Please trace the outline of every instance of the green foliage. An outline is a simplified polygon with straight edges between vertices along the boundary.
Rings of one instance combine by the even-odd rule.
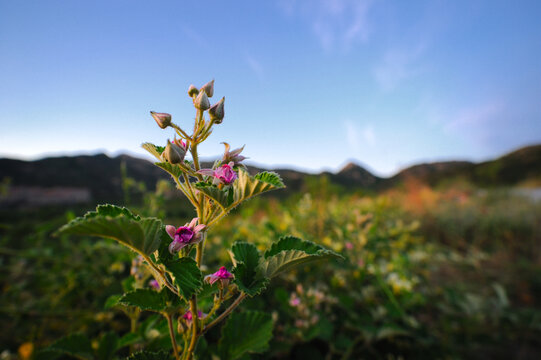
[[[165,263],[166,270],[170,272],[173,278],[173,282],[176,286],[179,292],[186,300],[190,299],[192,295],[197,294],[202,288],[202,274],[195,261],[192,258],[184,257]]]
[[[232,203],[233,199],[230,195],[230,192],[220,189],[216,186],[212,184],[205,182],[199,182],[195,184],[196,188],[204,194],[211,199],[217,204],[225,211]]]
[[[137,289],[137,290],[124,294],[118,301],[118,303],[128,306],[134,306],[139,308],[142,310],[148,310],[158,312],[162,311],[166,308],[167,304],[167,300],[163,292],[158,292],[154,290],[150,289]]]
[[[273,244],[269,250],[265,254],[265,260],[260,262],[257,270],[260,275],[264,277],[271,278],[298,265],[305,264],[317,260],[335,258],[343,258],[342,256],[317,244],[290,236],[280,238],[278,242]]]
[[[182,176],[183,172],[183,168],[181,165],[177,164],[172,164],[168,162],[157,162],[159,163],[155,163],[155,165],[161,168],[170,174],[175,180]]]
[[[276,173],[270,172],[263,172],[251,177],[248,172],[242,169],[239,169],[238,174],[238,178],[234,184],[234,194],[232,207],[235,207],[243,201],[260,194],[273,190],[284,188],[285,186],[280,178]]]
[[[254,244],[241,241],[243,242],[237,242],[232,246],[231,251],[231,255],[234,265],[237,265],[239,263],[244,263],[250,268],[255,270],[255,269],[259,263],[260,256],[259,252]]]
[[[170,358],[167,352],[165,351],[154,352],[146,351],[142,351],[135,353],[125,359],[128,360],[163,360],[168,359]]]
[[[115,353],[118,348],[119,340],[118,335],[113,332],[108,332],[104,334],[100,340],[99,345],[97,351],[97,360],[109,360],[113,359]]]
[[[255,296],[265,289],[269,281],[267,278],[259,276],[258,275],[256,270],[260,260],[260,255],[258,250],[253,244],[245,242],[236,242],[232,248],[230,254],[235,265],[233,272],[235,276],[235,282],[240,289],[250,296]]]
[[[254,177],[254,179],[257,180],[270,184],[278,188],[281,188],[286,187],[285,186],[281,178],[278,173],[271,171],[266,171],[258,173]]]
[[[65,354],[73,356],[79,359],[93,359],[93,353],[90,340],[86,336],[82,334],[72,334],[60,339],[48,347],[46,350],[62,354]]]
[[[104,305],[105,310],[106,309],[109,309],[117,305],[122,297],[122,295],[114,294],[116,295],[110,295],[112,296],[108,297]]]
[[[196,184],[197,189],[204,193],[208,197],[218,204],[226,213],[244,201],[263,193],[285,187],[280,177],[275,172],[262,172],[252,177],[244,170],[239,167],[238,174],[238,178],[234,183],[232,189],[221,189],[209,183],[201,182]]]
[[[315,243],[308,241],[292,236],[282,236],[278,241],[273,243],[270,249],[265,252],[265,258],[275,255],[282,251],[289,250],[299,250],[311,255],[316,255],[320,253],[326,251],[324,247]],[[341,257],[342,256],[335,253],[336,256]]]
[[[148,143],[144,143],[140,146],[156,158],[157,160],[161,162],[162,160],[161,155],[163,152],[165,148],[166,147],[158,146],[155,145],[151,143],[146,142]]]
[[[226,360],[233,360],[241,358],[246,353],[257,353],[262,352],[268,349],[268,343],[272,337],[273,323],[270,314],[261,312],[247,311],[240,313],[233,313],[222,328],[222,336],[219,343],[219,351],[221,359]]]
[[[128,209],[111,205],[99,205],[95,212],[90,212],[81,217],[74,219],[59,229],[57,233],[64,234],[90,235],[113,239],[119,242],[134,251],[146,257],[158,249],[165,230],[161,220],[154,218],[141,218],[131,213]]]

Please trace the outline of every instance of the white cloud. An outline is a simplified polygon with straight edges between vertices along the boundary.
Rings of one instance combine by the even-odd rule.
[[[425,44],[420,44],[415,47],[404,49],[392,49],[387,51],[379,65],[374,68],[373,74],[378,85],[383,91],[393,91],[400,83],[409,78],[416,75],[422,71],[421,67],[418,63],[419,58],[422,56],[426,48]]]
[[[373,146],[376,144],[376,136],[373,128],[372,125],[367,125],[362,129],[361,134],[363,139],[368,145]]]
[[[190,40],[201,48],[206,50],[210,49],[210,45],[208,41],[192,28],[188,26],[184,25],[182,28],[183,33],[187,36],[186,37],[190,39]]]
[[[444,126],[444,130],[448,132],[456,132],[465,133],[475,130],[479,131],[491,126],[494,119],[500,115],[503,109],[503,104],[496,102],[491,102],[489,103],[483,104],[476,106],[463,109],[458,112],[449,119]]]
[[[307,21],[324,49],[328,51],[337,49],[348,50],[355,42],[366,42],[371,32],[371,27],[368,18],[368,14],[373,4],[372,0],[283,0],[278,3],[283,12],[288,16],[293,16],[300,17]]]
[[[355,156],[360,156],[362,151],[363,147],[366,148],[366,145],[373,148],[376,144],[376,135],[373,127],[370,123],[366,125],[361,128],[358,124],[350,120],[346,120],[344,123],[344,126],[346,134],[346,140],[349,148]]]
[[[245,58],[245,61],[249,67],[255,74],[259,79],[260,80],[262,80],[264,76],[264,72],[263,67],[259,61],[257,60],[252,56],[248,54],[246,54],[244,60]]]

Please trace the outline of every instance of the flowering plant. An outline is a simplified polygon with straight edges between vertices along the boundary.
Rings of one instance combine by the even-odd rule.
[[[268,191],[283,188],[284,184],[278,174],[264,171],[252,177],[241,162],[247,158],[241,155],[244,147],[232,150],[226,142],[224,156],[208,169],[201,169],[197,147],[211,135],[213,127],[223,122],[225,97],[212,106],[209,99],[214,95],[214,80],[199,89],[192,85],[188,91],[196,111],[192,135],[173,122],[171,114],[150,112],[160,128],[175,130],[174,140],[167,140],[165,147],[145,143],[141,146],[157,159],[156,165],[171,175],[178,188],[193,206],[197,216],[183,226],[165,225],[160,219],[135,215],[128,209],[111,205],[99,205],[95,211],[73,220],[59,229],[60,233],[98,236],[113,239],[126,246],[137,254],[132,267],[135,283],[127,293],[112,300],[109,306],[124,306],[128,315],[133,319],[142,311],[151,311],[163,315],[167,322],[173,355],[176,360],[193,360],[198,342],[204,334],[227,318],[227,322],[222,327],[222,337],[214,354],[223,359],[239,359],[249,352],[260,352],[265,350],[272,335],[273,321],[268,313],[248,311],[231,315],[246,297],[254,297],[265,289],[270,279],[295,266],[315,260],[340,256],[314,243],[290,236],[279,238],[263,255],[252,243],[236,242],[229,251],[232,263],[231,272],[224,265],[213,273],[203,276],[203,256],[207,236],[214,225],[245,200]],[[53,350],[67,352],[75,346],[67,340],[54,345]],[[147,352],[137,358],[152,359],[164,359],[164,354]],[[205,294],[215,297],[211,305],[201,301]],[[149,275],[145,277],[141,273],[144,269]]]

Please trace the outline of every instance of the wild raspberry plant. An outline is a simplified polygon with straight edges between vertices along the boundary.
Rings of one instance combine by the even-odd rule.
[[[223,122],[225,97],[211,107],[209,98],[214,95],[214,80],[199,89],[191,85],[188,91],[196,112],[192,135],[173,122],[171,114],[150,112],[160,129],[174,130],[174,137],[163,146],[145,143],[141,146],[157,159],[156,165],[171,175],[177,187],[192,204],[197,216],[183,226],[165,225],[160,219],[139,217],[126,208],[112,205],[99,205],[96,210],[72,221],[61,228],[59,233],[98,236],[116,240],[136,253],[131,272],[135,279],[135,289],[114,300],[114,304],[124,306],[127,315],[136,320],[142,310],[160,313],[167,321],[173,354],[176,360],[193,360],[198,340],[208,331],[228,318],[222,329],[222,337],[214,354],[223,359],[238,359],[248,352],[260,352],[265,350],[272,335],[273,323],[269,314],[249,311],[230,315],[246,297],[254,297],[264,290],[272,278],[295,266],[315,260],[340,256],[314,243],[290,236],[279,238],[263,255],[252,243],[236,242],[229,251],[233,266],[231,271],[224,265],[203,277],[203,257],[206,240],[215,224],[224,218],[231,210],[250,198],[266,192],[285,187],[279,175],[273,172],[262,172],[250,177],[243,163],[242,148],[232,150],[226,142],[224,156],[209,169],[201,169],[197,147],[211,135],[213,127]],[[68,338],[50,346],[53,351],[72,353],[74,346]],[[144,359],[164,358],[163,353],[146,352]],[[201,300],[204,294],[213,296],[212,306]]]

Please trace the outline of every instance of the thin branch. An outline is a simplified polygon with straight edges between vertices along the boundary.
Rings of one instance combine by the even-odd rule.
[[[175,336],[172,319],[171,315],[168,313],[163,313],[166,318],[168,323],[169,333],[175,357],[176,360],[180,360],[179,354],[178,351],[178,347]]]
[[[237,307],[238,307],[243,300],[247,295],[243,291],[239,296],[228,308],[215,319],[210,323],[206,326],[204,328],[201,333],[202,334],[206,333],[207,331],[216,325],[220,322],[226,317]]]

